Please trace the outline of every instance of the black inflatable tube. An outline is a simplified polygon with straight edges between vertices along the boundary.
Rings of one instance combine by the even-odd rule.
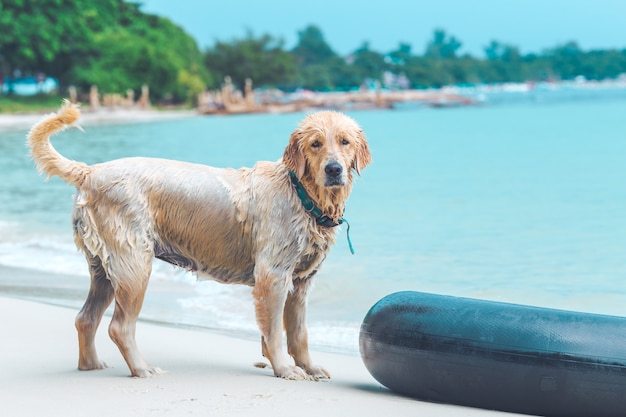
[[[626,416],[626,318],[566,311],[414,292],[402,292],[389,295],[374,305],[366,315],[360,330],[360,352],[365,366],[376,380],[393,391],[422,400],[543,416]]]

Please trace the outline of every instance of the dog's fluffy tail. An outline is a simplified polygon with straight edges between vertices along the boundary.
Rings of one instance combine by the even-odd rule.
[[[74,124],[78,118],[80,114],[78,107],[65,100],[62,106],[58,112],[48,115],[38,123],[31,129],[27,137],[27,144],[31,149],[31,155],[40,173],[45,173],[48,178],[55,175],[67,182],[76,186],[81,185],[90,171],[89,166],[81,162],[74,161],[66,158],[56,151],[56,150],[51,144],[49,139],[52,135],[61,131]]]

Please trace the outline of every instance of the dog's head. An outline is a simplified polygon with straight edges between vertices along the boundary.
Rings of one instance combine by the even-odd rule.
[[[287,167],[295,172],[302,181],[321,189],[330,189],[350,186],[352,181],[352,169],[360,176],[360,171],[371,162],[371,156],[368,145],[362,130],[354,120],[343,114],[331,111],[322,111],[311,114],[304,119],[292,134],[288,145],[283,156],[283,160]]]

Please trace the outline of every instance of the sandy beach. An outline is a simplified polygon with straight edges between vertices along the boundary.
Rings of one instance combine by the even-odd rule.
[[[94,111],[87,108],[82,108],[79,125],[84,126],[99,124],[126,123],[148,122],[155,121],[198,117],[201,115],[195,110],[155,110],[103,108]],[[17,129],[27,129],[43,118],[47,114],[52,113],[58,110],[53,108],[50,112],[18,114],[0,113],[0,130]]]
[[[0,296],[0,332],[2,336],[0,347],[0,396],[2,400],[2,414],[8,416],[153,416],[166,415],[245,416],[249,415],[270,416],[354,416],[409,415],[449,417],[494,416],[511,414],[418,401],[393,394],[375,381],[366,370],[359,357],[314,351],[314,358],[330,370],[334,378],[327,382],[289,381],[275,378],[270,369],[255,368],[252,364],[262,360],[258,342],[234,338],[213,333],[161,326],[140,322],[137,329],[138,343],[147,360],[168,372],[162,375],[147,379],[132,378],[119,352],[106,333],[106,323],[100,330],[97,341],[100,356],[111,367],[101,371],[80,372],[76,369],[77,353],[76,333],[73,324],[76,311],[70,309]]]

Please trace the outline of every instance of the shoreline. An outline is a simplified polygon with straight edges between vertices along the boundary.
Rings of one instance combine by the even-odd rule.
[[[333,377],[329,382],[287,381],[273,377],[271,370],[252,366],[261,359],[259,343],[223,335],[137,322],[137,342],[148,361],[163,368],[169,373],[146,379],[130,378],[128,369],[116,347],[108,337],[105,325],[99,330],[96,341],[100,357],[111,366],[105,370],[83,372],[76,370],[77,345],[73,310],[0,295],[0,314],[11,319],[2,320],[0,327],[3,337],[0,360],[4,378],[0,379],[0,391],[5,399],[3,409],[7,415],[34,416],[48,415],[81,416],[94,411],[101,416],[128,415],[169,415],[198,414],[220,416],[256,415],[261,416],[286,416],[296,414],[304,416],[345,415],[379,416],[384,414],[435,415],[444,417],[503,416],[513,414],[448,405],[423,402],[394,394],[376,382],[369,374],[358,357],[319,352],[312,352],[314,358],[330,370]]]
[[[259,336],[254,315],[252,298],[247,299],[249,288],[232,286],[221,289],[222,284],[209,281],[195,281],[191,283],[174,279],[167,279],[152,277],[150,281],[139,317],[139,322],[178,329],[215,333],[239,339],[256,341]],[[24,267],[0,265],[0,297],[15,298],[73,310],[76,314],[84,304],[89,286],[89,277],[85,275],[76,275],[59,272],[45,272]],[[308,323],[309,331],[309,345],[313,350],[351,356],[358,355],[358,326],[346,336],[345,327],[348,322],[318,322],[310,310]],[[198,286],[205,283],[219,290],[231,289],[240,291],[226,295],[213,294],[211,297],[212,313],[205,309],[195,310],[192,306],[191,311],[181,301],[189,301],[202,296],[202,291],[198,291]],[[104,322],[110,321],[113,311],[113,304],[106,310]],[[233,301],[232,297],[236,297],[238,303],[235,311],[231,305]],[[329,330],[327,326],[333,326],[332,336],[326,336]],[[229,322],[229,316],[236,311],[236,317]],[[353,343],[346,345],[346,337]]]
[[[587,82],[583,83],[572,81],[556,83],[536,83],[528,82],[460,87],[450,86],[437,89],[417,90],[363,91],[341,92],[313,92],[293,93],[288,100],[278,100],[274,97],[262,98],[259,103],[244,99],[233,100],[222,104],[210,100],[192,109],[165,109],[118,106],[91,108],[87,105],[82,106],[79,123],[86,126],[98,124],[137,123],[198,117],[209,115],[276,114],[327,109],[341,111],[364,110],[386,110],[410,104],[417,106],[436,108],[448,108],[481,106],[486,103],[485,96],[493,94],[509,99],[514,96],[527,98],[536,93],[548,97],[555,92],[579,92],[583,94],[598,91],[621,92],[626,91],[626,81],[602,82]],[[0,113],[0,131],[30,127],[46,115],[57,111],[61,104],[59,100],[59,106],[48,111],[41,111],[29,113]]]
[[[134,108],[101,108],[97,110],[92,110],[86,107],[81,109],[81,115],[79,119],[79,125],[84,126],[103,124],[111,124],[142,123],[157,121],[183,119],[203,116],[196,110],[163,110],[149,109],[145,110]],[[49,110],[35,113],[0,113],[0,131],[5,130],[29,128],[50,113],[55,113],[59,108]]]

